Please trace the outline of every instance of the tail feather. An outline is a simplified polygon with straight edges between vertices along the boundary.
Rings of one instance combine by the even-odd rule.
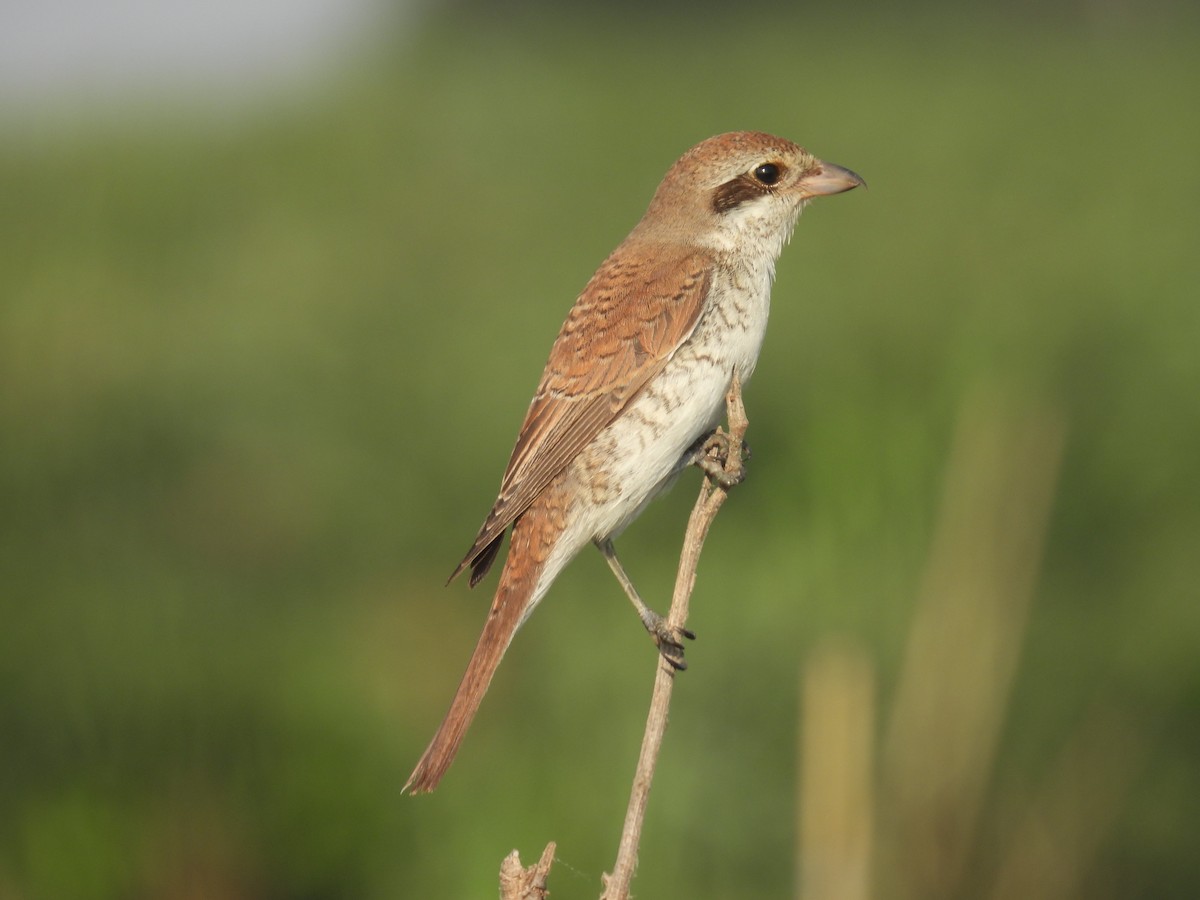
[[[521,619],[525,604],[519,590],[505,579],[501,583],[479,640],[447,714],[405,785],[404,791],[414,794],[429,792],[435,788],[452,763]]]
[[[483,630],[446,716],[406,783],[404,791],[414,794],[429,792],[435,788],[452,763],[498,667],[518,628],[549,585],[539,586],[550,552],[562,534],[564,522],[563,508],[555,491],[550,490],[514,524],[510,550]]]

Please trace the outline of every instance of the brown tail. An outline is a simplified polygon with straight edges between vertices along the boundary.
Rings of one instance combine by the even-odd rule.
[[[496,671],[528,607],[537,600],[533,593],[551,547],[561,531],[561,517],[534,506],[514,526],[510,550],[484,628],[447,714],[405,785],[404,790],[413,794],[430,792],[436,787],[452,763]]]

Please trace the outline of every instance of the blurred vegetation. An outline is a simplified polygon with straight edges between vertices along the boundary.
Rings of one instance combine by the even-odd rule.
[[[877,700],[873,731],[881,753],[931,549],[957,422],[989,405],[1048,411],[1066,436],[1010,690],[994,690],[998,733],[953,897],[1005,896],[1004,885],[1064,883],[1056,866],[1073,853],[1062,896],[1189,898],[1200,888],[1194,829],[1200,817],[1200,303],[1198,30],[1192,18],[1138,19],[1114,4],[1027,21],[994,17],[750,11],[656,18],[646,13],[444,17],[277,111],[218,121],[185,108],[144,110],[113,125],[85,112],[4,137],[0,154],[0,898],[493,897],[499,860],[515,846],[529,859],[556,839],[555,898],[594,897],[613,856],[647,704],[655,655],[597,554],[581,556],[517,640],[452,773],[432,798],[404,799],[398,790],[451,698],[491,590],[442,585],[486,512],[550,342],[578,288],[635,221],[669,162],[698,139],[737,127],[775,131],[863,174],[871,188],[812,205],[779,267],[771,332],[749,390],[751,477],[726,506],[705,551],[690,624],[696,629],[652,801],[635,892],[642,897],[784,897],[794,890],[799,670],[830,635],[860,647]],[[622,538],[622,557],[645,596],[667,598],[694,474]],[[880,796],[874,897],[915,896],[904,841]],[[975,646],[971,619],[946,640]],[[1102,819],[1077,798],[1108,797]]]

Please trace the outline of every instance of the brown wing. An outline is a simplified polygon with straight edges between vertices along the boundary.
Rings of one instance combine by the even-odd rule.
[[[597,434],[617,416],[644,385],[657,374],[694,329],[710,285],[711,257],[670,247],[643,248],[635,260],[617,252],[600,267],[574,305],[555,342],[541,380],[521,428],[496,501],[469,552],[451,576],[451,580],[471,565],[471,585],[478,583],[494,560],[506,529]]]

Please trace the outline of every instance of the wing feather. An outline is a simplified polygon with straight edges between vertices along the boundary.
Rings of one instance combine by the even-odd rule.
[[[638,254],[615,253],[600,267],[574,305],[553,346],[540,383],[529,408],[503,478],[500,492],[472,547],[451,576],[451,580],[471,565],[473,586],[482,577],[495,559],[503,533],[546,487],[613,420],[666,363],[695,328],[709,290],[713,261],[709,255],[666,246],[640,247]]]

